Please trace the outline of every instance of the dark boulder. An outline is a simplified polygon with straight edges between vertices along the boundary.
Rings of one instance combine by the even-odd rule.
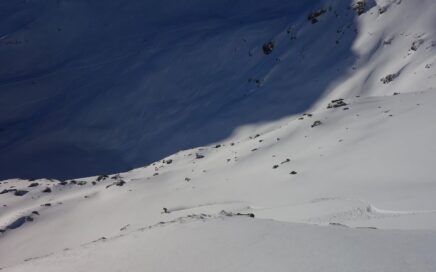
[[[274,42],[271,41],[266,43],[262,46],[263,53],[266,55],[268,55],[272,53],[275,46]]]
[[[311,126],[313,128],[317,126],[319,126],[323,123],[322,122],[318,120],[314,122]]]
[[[366,11],[366,1],[364,0],[360,0],[356,2],[352,7],[352,8],[359,16],[365,13]]]
[[[17,196],[22,196],[26,195],[29,191],[23,190],[19,190],[15,191],[14,195]]]
[[[326,13],[327,11],[324,9],[320,9],[315,11],[314,11],[309,14],[307,18],[312,24],[314,24],[320,21],[317,19],[322,15]]]
[[[108,178],[110,178],[106,175],[102,175],[98,176],[96,180],[98,181],[102,181]]]
[[[391,82],[396,79],[399,75],[399,73],[394,73],[396,74],[390,74],[380,79],[380,80],[383,84],[387,84]]]
[[[16,191],[16,189],[4,189],[4,190],[0,192],[0,194],[6,194],[7,193]]]
[[[123,180],[121,180],[117,182],[114,184],[117,186],[123,186],[126,182]]]
[[[342,99],[337,99],[333,100],[328,104],[327,109],[334,108],[343,107],[347,105],[348,104],[344,102],[344,99],[340,98]]]

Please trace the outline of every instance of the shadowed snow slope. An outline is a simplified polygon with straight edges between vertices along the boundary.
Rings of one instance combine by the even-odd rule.
[[[418,6],[412,1],[368,1],[367,12],[359,16],[350,7],[350,1],[201,1],[197,0],[183,1],[83,1],[7,1],[1,4],[0,57],[6,65],[0,68],[0,128],[0,178],[28,178],[45,177],[68,178],[122,171],[149,163],[178,151],[227,139],[240,126],[268,122],[305,111],[330,94],[346,97],[390,94],[431,89],[435,81],[434,1],[422,0]],[[306,19],[308,12],[325,9],[315,25]],[[270,55],[262,53],[262,44],[273,40],[275,47]],[[394,81],[384,85],[379,79],[390,74],[397,75]],[[379,7],[386,11],[380,15]]]
[[[436,271],[436,183],[434,172],[436,148],[436,69],[436,5],[433,0],[367,1],[365,13],[358,16],[349,1],[329,1],[307,4],[302,1],[209,1],[186,1],[186,6],[170,5],[165,1],[92,3],[88,1],[28,1],[0,4],[11,10],[2,17],[1,31],[14,28],[19,30],[1,36],[0,55],[14,65],[1,71],[1,176],[75,176],[82,173],[117,172],[125,166],[142,164],[138,168],[122,173],[67,180],[45,179],[11,179],[0,181],[0,267],[5,271],[248,271]],[[264,54],[261,46],[270,39],[275,43],[272,53]],[[323,9],[325,13],[316,11],[308,22],[307,13]],[[30,50],[38,43],[42,51]],[[40,38],[45,31],[50,40]],[[140,162],[156,161],[147,165]]]

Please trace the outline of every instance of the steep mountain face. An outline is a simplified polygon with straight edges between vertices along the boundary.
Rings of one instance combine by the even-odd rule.
[[[58,1],[18,1],[2,3],[0,55],[6,65],[0,68],[1,108],[0,177],[46,177],[67,178],[121,171],[149,163],[180,150],[224,140],[231,136],[238,127],[263,123],[306,111],[330,95],[343,97],[379,95],[430,89],[434,84],[434,57],[434,19],[431,1],[422,1],[428,9],[414,8],[410,1],[367,1],[360,16],[356,6],[348,1],[196,1],[122,1],[100,2]],[[262,46],[270,41],[274,46],[270,54],[263,53]],[[394,81],[383,85],[380,79],[391,74],[396,76]],[[320,12],[314,21],[307,14]]]
[[[2,177],[74,177],[120,170],[145,164],[182,149],[212,142],[228,136],[236,126],[247,122],[250,115],[252,121],[276,117],[277,113],[272,115],[253,117],[242,104],[250,90],[257,88],[256,83],[247,81],[252,77],[261,79],[274,64],[274,55],[264,59],[261,49],[262,44],[287,28],[290,21],[310,6],[302,1],[295,3],[244,1],[188,1],[181,3],[170,1],[114,1],[108,2],[72,1],[24,1],[19,5],[15,2],[4,3],[1,56],[9,64],[0,70],[2,111],[1,118],[2,136],[1,151]],[[230,118],[231,112],[243,106],[244,120]],[[249,56],[250,49],[254,56]]]
[[[69,177],[103,172],[109,174],[76,179],[11,179],[0,181],[0,270],[5,271],[311,271],[436,271],[436,183],[434,177],[436,125],[436,5],[433,0],[319,1],[185,1],[107,1],[29,1],[2,3],[0,56],[12,65],[1,68],[1,176],[26,176]],[[142,167],[116,174],[121,169],[138,165]]]

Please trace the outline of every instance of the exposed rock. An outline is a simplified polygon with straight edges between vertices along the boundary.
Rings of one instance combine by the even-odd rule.
[[[318,120],[314,122],[311,126],[313,128],[317,126],[319,126],[323,123],[322,122]]]
[[[35,187],[39,186],[39,183],[34,182],[36,183],[32,183],[27,187]]]
[[[385,6],[383,7],[379,7],[378,12],[379,10],[379,14],[382,14],[386,12],[387,11],[387,7]]]
[[[52,192],[51,188],[48,187],[46,188],[41,192],[46,193],[51,193]]]
[[[398,74],[400,73],[396,73],[394,74],[390,74],[380,79],[380,80],[383,84],[387,84],[391,82],[400,75]]]
[[[128,224],[124,226],[120,229],[120,231],[124,231],[128,229],[127,228],[131,225],[129,224]]]
[[[117,179],[120,179],[121,177],[121,175],[119,174],[115,174],[117,175],[114,175],[110,178],[115,180]]]
[[[98,176],[96,180],[98,181],[102,181],[108,178],[108,176],[106,175],[102,175]]]
[[[249,213],[243,214],[245,213],[236,213],[237,216],[247,216],[253,218],[255,217],[254,213]]]
[[[314,11],[309,14],[307,18],[312,24],[314,24],[320,21],[317,19],[322,15],[326,13],[328,11],[324,9],[320,9],[315,11]]]
[[[114,184],[117,186],[123,186],[126,182],[123,180],[121,180],[117,182]]]
[[[16,191],[15,191],[14,195],[17,196],[23,196],[27,194],[29,192],[25,190],[18,190]]]
[[[356,11],[356,12],[359,16],[365,13],[366,11],[366,1],[364,0],[358,0],[352,7],[353,10]]]
[[[15,189],[4,189],[4,190],[0,192],[0,194],[5,194],[10,192],[14,192],[18,190]]]
[[[419,39],[414,41],[413,42],[411,46],[410,50],[415,51],[417,51],[419,48],[424,42],[424,40],[423,39]]]
[[[342,107],[347,105],[348,104],[344,102],[344,99],[340,98],[341,99],[337,99],[333,100],[328,104],[327,109],[334,108]]]
[[[223,209],[220,213],[221,215],[226,216],[232,217],[233,216],[247,216],[253,218],[255,217],[254,213],[241,213],[237,212],[239,213],[228,212],[224,210]],[[208,216],[204,214],[205,217]]]
[[[260,79],[256,79],[255,82],[257,86],[257,87],[261,87],[262,83],[262,80]]]
[[[284,161],[280,163],[283,164],[290,162],[290,159],[288,158]]]
[[[262,47],[263,53],[266,55],[268,55],[272,53],[275,46],[274,42],[272,41],[265,43]]]

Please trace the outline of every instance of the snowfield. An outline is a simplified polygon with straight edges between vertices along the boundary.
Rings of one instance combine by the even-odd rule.
[[[218,217],[213,219],[193,218],[183,218],[171,223],[148,227],[107,239],[93,242],[78,248],[57,253],[41,259],[35,259],[6,271],[161,271],[165,272],[186,271],[287,271],[295,269],[305,271],[434,271],[436,267],[434,261],[434,247],[436,236],[433,231],[378,231],[362,229],[356,230],[338,227],[316,227],[268,220]]]
[[[51,77],[61,81],[83,76],[74,72],[62,78],[71,63],[52,67],[49,74],[32,74],[29,79],[19,73],[20,69],[39,69],[30,55],[8,73],[0,69],[2,93],[2,175],[10,179],[0,181],[0,271],[7,271],[277,271],[436,271],[436,144],[436,3],[432,0],[387,0],[367,1],[361,16],[356,2],[336,0],[310,3],[278,1],[268,4],[234,2],[230,12],[226,1],[207,4],[189,1],[195,15],[217,11],[213,20],[207,16],[179,26],[169,19],[175,11],[181,18],[190,17],[190,9],[159,10],[163,17],[148,17],[150,27],[167,21],[168,32],[155,33],[153,43],[143,43],[143,54],[118,64],[113,54],[127,48],[116,49],[116,41],[107,42],[115,47],[97,56],[94,50],[58,54],[83,64],[85,74],[96,65],[96,75],[105,77],[78,80],[86,86],[73,100],[66,99],[61,122],[52,116],[58,112],[46,109],[40,116],[26,102],[45,109],[44,97],[26,91],[33,77],[52,85]],[[112,168],[114,152],[135,169],[81,178],[56,178],[27,179],[11,178],[19,169],[18,157],[23,156],[23,176],[42,164],[42,172],[54,177],[66,170],[65,176],[74,176],[72,168],[63,166],[66,161],[87,172]],[[91,152],[94,147],[99,150],[96,158],[61,152],[57,163],[56,148],[50,140],[55,137]],[[105,92],[98,91],[113,74],[112,69],[121,65],[124,70],[116,84]],[[75,108],[75,99],[86,101],[89,86],[96,87],[94,102]],[[129,7],[117,1],[110,1],[113,5],[92,7],[109,10]],[[51,17],[44,13],[35,26],[46,26]],[[60,103],[51,88],[46,87],[48,99]],[[153,2],[130,7],[133,14]],[[114,18],[122,30],[127,24],[121,16]],[[79,5],[69,1],[58,1],[62,7]],[[153,63],[137,77],[147,59]],[[139,167],[139,162],[155,158],[155,162]],[[20,103],[13,107],[5,107],[13,102],[12,93]],[[95,169],[92,164],[101,157],[104,162]],[[2,45],[0,53],[8,52],[17,53]],[[261,47],[268,41],[274,41],[274,46]],[[191,45],[192,51],[179,50]],[[33,34],[31,27],[21,30]],[[127,94],[119,99],[121,89]],[[113,113],[113,106],[123,111]],[[31,1],[21,5],[38,5]],[[141,46],[131,41],[131,47]],[[24,7],[21,16],[27,17]]]

